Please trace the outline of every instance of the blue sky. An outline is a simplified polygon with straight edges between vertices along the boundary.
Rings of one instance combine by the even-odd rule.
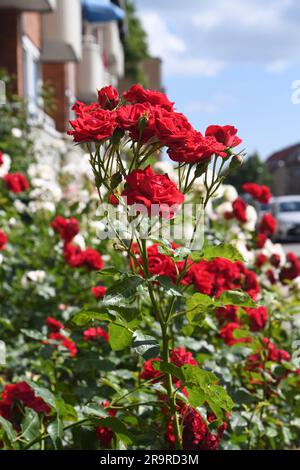
[[[149,37],[150,52],[164,60],[163,72],[164,82],[169,98],[176,102],[177,109],[185,113],[196,128],[202,132],[210,124],[234,124],[239,130],[239,134],[248,153],[257,150],[264,159],[273,152],[300,141],[300,106],[292,103],[292,83],[300,78],[300,0],[134,0],[138,12]]]

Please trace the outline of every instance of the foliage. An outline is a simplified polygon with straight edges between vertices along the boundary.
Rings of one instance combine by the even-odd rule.
[[[256,153],[247,157],[242,167],[237,169],[230,174],[227,178],[227,183],[232,185],[236,187],[239,192],[242,190],[242,185],[247,182],[252,181],[256,182],[258,184],[262,185],[264,184],[270,186],[272,182],[272,177],[267,166],[261,159],[257,153]]]
[[[131,0],[126,0],[126,11],[127,15],[128,29],[124,44],[125,60],[125,74],[132,82],[144,83],[145,78],[141,68],[141,62],[149,56],[148,50],[147,37],[139,19],[136,14],[135,7]]]

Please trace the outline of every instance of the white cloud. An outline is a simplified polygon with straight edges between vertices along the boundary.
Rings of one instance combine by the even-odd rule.
[[[283,60],[277,60],[267,64],[266,68],[268,72],[276,74],[278,74],[282,73],[286,71],[290,65],[291,64],[287,61]]]
[[[151,54],[155,56],[158,55],[163,56],[167,55],[171,53],[183,53],[186,51],[187,47],[184,41],[179,37],[173,34],[169,31],[166,23],[159,14],[154,11],[141,12],[140,18],[145,29],[148,35],[149,41],[149,46]]]
[[[188,48],[186,44],[181,38],[170,32],[167,24],[158,13],[151,11],[146,11],[141,13],[140,17],[143,25],[148,35],[149,48],[152,55],[159,56],[163,59],[167,73],[178,76],[214,76],[222,69],[224,65],[222,61],[189,56],[187,52]]]
[[[300,16],[300,2],[296,0],[215,0],[162,0],[135,0],[142,17],[143,23],[148,33],[151,51],[165,59],[165,71],[170,74],[184,76],[190,75],[207,76],[212,76],[217,74],[227,66],[238,64],[261,64],[271,73],[282,73],[291,65],[300,62],[300,30],[299,26]]]
[[[199,113],[214,114],[218,113],[222,111],[227,107],[233,104],[237,100],[231,96],[219,93],[211,96],[209,100],[194,101],[189,103],[186,107],[186,113],[191,114],[195,113],[197,114]]]

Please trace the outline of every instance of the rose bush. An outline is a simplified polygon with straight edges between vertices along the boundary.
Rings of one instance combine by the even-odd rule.
[[[55,171],[44,163],[27,158],[28,165],[19,169],[19,159],[10,158],[10,166],[0,159],[0,250],[1,309],[0,338],[6,345],[6,363],[0,365],[0,440],[2,449],[95,449],[99,448],[134,449],[185,449],[189,450],[295,448],[299,446],[300,413],[298,395],[300,368],[297,346],[299,321],[300,285],[300,261],[293,253],[286,255],[281,247],[270,239],[276,229],[276,222],[269,213],[258,221],[254,200],[266,203],[270,196],[269,190],[250,181],[242,190],[253,198],[253,203],[223,183],[226,174],[241,163],[242,156],[235,150],[241,141],[234,126],[210,126],[203,134],[195,130],[164,94],[134,86],[121,97],[111,86],[98,91],[98,103],[74,105],[75,118],[70,133],[75,142],[81,142],[88,153],[68,162],[63,158]],[[189,239],[176,238],[174,228],[186,204],[192,204],[207,216],[199,228],[198,214],[186,217],[185,226],[190,226]],[[155,162],[164,147],[173,162]],[[205,229],[205,243],[195,243],[197,232]],[[166,238],[159,231],[151,232],[156,223],[162,231],[170,227],[170,236]],[[23,191],[11,190],[8,180],[18,183]],[[122,227],[125,219],[131,223],[130,229]]]

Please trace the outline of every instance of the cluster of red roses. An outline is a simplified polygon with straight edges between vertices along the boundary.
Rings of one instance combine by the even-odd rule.
[[[103,268],[104,264],[100,253],[92,248],[88,248],[83,250],[78,246],[71,243],[73,239],[80,231],[78,221],[74,218],[67,219],[60,216],[58,216],[52,221],[51,225],[55,232],[59,233],[60,236],[64,243],[64,256],[65,260],[70,267],[77,268],[84,267],[89,270],[99,270]]]
[[[254,299],[256,299],[260,289],[255,272],[247,269],[242,262],[232,262],[224,258],[216,258],[210,261],[203,260],[196,262],[188,261],[188,269],[180,282],[186,286],[193,285],[196,290],[202,293],[210,296],[217,297],[226,290],[241,289],[248,293]],[[175,262],[171,257],[163,253],[158,250],[159,244],[153,244],[147,248],[148,262],[148,268],[151,275],[157,275],[169,277],[174,283],[180,275],[185,265],[184,261]],[[138,248],[134,244],[133,251],[138,255]],[[142,258],[138,258],[139,263],[143,264]],[[179,246],[173,243],[172,246],[175,249]]]
[[[25,175],[19,172],[14,172],[16,173],[8,173],[7,175],[3,176],[3,180],[4,180],[9,191],[10,191],[17,194],[28,190],[29,188],[29,184],[27,179]]]
[[[265,213],[260,222],[256,236],[256,240],[257,246],[263,247],[268,237],[276,232],[277,225],[276,220],[270,213]],[[267,204],[271,198],[271,194],[269,188],[264,185],[259,185],[255,183],[246,183],[242,186],[245,193],[249,193],[254,199],[262,203]],[[247,212],[247,205],[243,198],[239,197],[232,203],[232,211],[226,211],[224,215],[225,219],[230,219],[234,218],[243,224],[248,221]]]
[[[98,94],[98,102],[86,105],[78,101],[73,108],[77,115],[77,119],[70,121],[73,129],[68,133],[73,136],[75,142],[88,142],[95,141],[102,142],[112,137],[115,132],[128,132],[133,142],[149,143],[168,147],[167,151],[171,159],[178,162],[191,163],[197,163],[209,160],[213,153],[227,158],[229,148],[239,145],[242,141],[236,136],[237,130],[232,126],[209,126],[204,136],[195,130],[184,115],[175,111],[174,106],[163,93],[145,89],[139,85],[134,85],[120,98],[117,91],[111,86],[101,89]]]
[[[149,165],[145,169],[141,170],[140,169],[134,170],[125,178],[126,182],[126,186],[122,193],[128,205],[139,204],[143,206],[138,211],[142,212],[144,206],[146,209],[148,214],[154,216],[160,216],[166,219],[173,218],[179,207],[183,202],[185,198],[183,194],[179,190],[174,182],[173,183],[167,175],[156,174]]]
[[[181,401],[179,408],[179,421],[182,428],[182,442],[184,450],[217,450],[224,432],[228,426],[226,422],[217,427],[216,433],[212,433],[209,429],[208,424],[197,410],[196,410],[182,402]],[[165,441],[171,449],[175,447],[175,439],[172,422],[170,420],[167,425],[167,429],[165,433]],[[214,414],[210,413],[207,417],[208,423],[211,423],[217,419]]]
[[[246,193],[251,194],[252,198],[263,204],[268,204],[272,196],[269,187],[265,185],[259,185],[255,183],[249,182],[242,184],[242,190]]]
[[[299,258],[295,253],[289,252],[286,256],[286,260],[285,264],[281,267],[281,257],[277,254],[273,254],[269,257],[263,253],[258,253],[256,257],[256,267],[259,269],[263,267],[270,267],[265,272],[268,278],[270,283],[274,285],[280,282],[284,284],[297,278],[300,274],[300,262]]]
[[[222,435],[227,426],[226,422],[217,428],[217,433],[215,434],[210,431],[208,425],[202,417],[197,411],[180,400],[177,400],[176,405],[179,416],[180,424],[183,430],[182,435],[183,445],[183,449],[188,450],[216,450],[222,437]],[[194,358],[191,352],[186,351],[184,347],[178,347],[170,351],[170,362],[178,367],[188,364],[197,366],[197,362]],[[162,373],[154,368],[154,362],[161,361],[161,358],[156,358],[145,361],[140,377],[145,380],[152,380],[155,382],[163,380]],[[165,441],[171,449],[174,447],[175,441],[172,419],[168,419],[165,434]],[[173,377],[173,382],[176,388],[182,388],[183,393],[187,396],[187,390],[181,387],[180,381]],[[216,418],[212,413],[208,415],[208,422],[213,422]],[[167,411],[163,409],[164,415]]]
[[[0,251],[4,251],[6,247],[6,245],[8,241],[6,234],[1,230],[0,231]]]
[[[83,337],[85,341],[97,341],[98,339],[102,339],[107,342],[109,341],[109,336],[108,332],[107,332],[100,327],[90,327],[83,332]]]
[[[30,408],[40,414],[42,413],[46,415],[50,413],[51,409],[42,398],[36,396],[34,390],[25,382],[21,382],[14,384],[6,384],[1,395],[0,404],[0,416],[11,422],[17,431],[20,426],[20,422],[23,416],[22,407]]]
[[[249,324],[250,331],[255,332],[259,331],[265,328],[268,318],[268,312],[266,307],[262,306],[255,308],[250,308],[246,307],[240,310],[237,306],[229,306],[216,309],[216,315],[221,327],[220,331],[220,335],[224,340],[228,347],[241,342],[252,342],[252,337],[238,338],[238,339],[234,337],[234,331],[243,328],[243,323]]]
[[[69,351],[71,357],[75,357],[77,354],[77,348],[76,344],[65,335],[60,332],[65,329],[64,325],[59,321],[52,317],[48,317],[45,322],[51,332],[48,334],[48,338],[54,341],[58,342],[65,348]],[[47,340],[45,343],[48,344]]]

